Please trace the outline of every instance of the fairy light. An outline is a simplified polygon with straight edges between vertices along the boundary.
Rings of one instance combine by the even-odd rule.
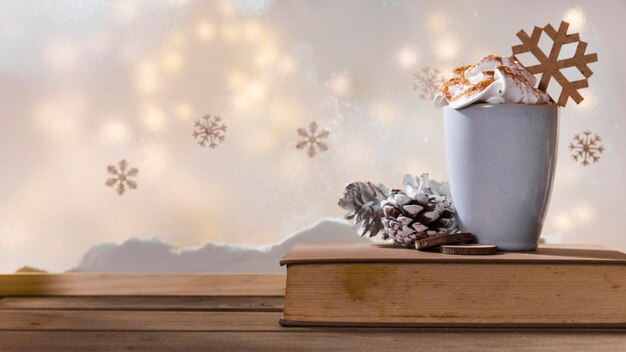
[[[407,70],[415,67],[418,61],[418,54],[415,48],[411,46],[405,45],[400,48],[397,52],[396,56],[396,60],[400,68]]]
[[[183,66],[184,62],[184,58],[179,52],[175,51],[168,51],[162,54],[161,62],[162,66],[166,72],[173,73],[179,71]]]
[[[197,38],[201,41],[207,41],[211,40],[215,37],[216,33],[216,29],[214,25],[210,22],[208,20],[204,20],[197,23],[195,29],[195,33]]]
[[[238,89],[245,85],[246,80],[246,76],[243,72],[239,71],[231,71],[227,77],[227,81],[229,85],[233,88]]]
[[[102,138],[105,143],[112,145],[121,145],[127,143],[129,139],[129,132],[128,128],[125,123],[119,120],[115,119],[111,119],[104,122],[100,128],[100,133]]]
[[[249,98],[246,96],[242,94],[235,94],[232,98],[232,105],[234,109],[238,112],[243,112],[247,110],[250,106],[251,103]]]
[[[250,99],[254,100],[258,100],[262,98],[265,94],[266,89],[265,85],[258,81],[253,81],[248,85],[247,90],[247,94]]]
[[[235,25],[231,24],[226,24],[220,27],[220,35],[223,40],[229,43],[234,43],[238,42],[241,36],[241,34],[239,30]]]
[[[457,40],[453,37],[449,36],[445,36],[440,39],[435,41],[435,46],[434,50],[438,58],[445,61],[454,59],[457,55],[459,50],[459,46]]]
[[[558,213],[554,218],[555,227],[560,231],[565,231],[570,230],[573,224],[572,221],[570,217],[563,213]]]
[[[581,8],[577,7],[567,9],[563,16],[563,20],[564,20],[570,24],[569,31],[572,32],[579,32],[586,27],[587,20],[584,12]]]
[[[430,30],[434,32],[440,32],[446,29],[447,26],[449,21],[445,15],[439,12],[433,12],[427,16],[427,25]]]
[[[145,62],[140,63],[136,73],[137,77],[137,87],[140,92],[147,94],[152,94],[157,93],[160,87],[158,75],[156,66],[152,62],[148,61],[143,61]]]
[[[194,114],[194,110],[190,103],[186,102],[179,102],[178,104],[177,102],[175,109],[175,113],[177,118],[183,121],[189,121]]]
[[[574,209],[572,213],[573,213],[574,217],[578,223],[585,224],[583,223],[588,223],[594,218],[595,214],[595,212],[593,208],[587,204],[578,204]]]
[[[592,90],[586,90],[584,94],[584,100],[579,104],[575,105],[576,108],[582,109],[586,110],[593,109],[595,105],[597,99],[595,95]]]
[[[329,87],[332,94],[339,97],[344,96],[348,94],[351,88],[351,80],[347,73],[341,73],[339,74],[333,75],[329,83]]]
[[[275,62],[278,55],[277,51],[274,45],[268,43],[264,45],[259,49],[257,54],[255,58],[255,64],[260,67],[267,67]]]
[[[248,110],[252,105],[261,101],[265,96],[267,87],[262,81],[244,81],[242,82],[236,82],[239,84],[233,85],[232,104],[235,109],[240,112]]]
[[[141,121],[145,128],[150,131],[153,132],[159,131],[164,129],[166,121],[165,115],[161,108],[153,103],[145,103],[142,108],[141,117]]]
[[[263,35],[263,29],[261,25],[257,22],[255,21],[247,21],[243,26],[243,33],[246,38],[251,40],[255,40],[260,39]]]

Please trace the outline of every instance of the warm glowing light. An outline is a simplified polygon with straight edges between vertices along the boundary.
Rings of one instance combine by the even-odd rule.
[[[54,41],[47,44],[45,49],[44,54],[48,62],[55,68],[63,70],[70,70],[76,67],[78,60],[78,50],[75,45],[69,42],[65,41]]]
[[[340,73],[342,74],[333,75],[329,83],[329,87],[333,95],[338,96],[344,96],[350,92],[351,86],[351,80],[347,73]]]
[[[230,43],[234,43],[238,41],[240,39],[241,35],[240,31],[239,30],[235,25],[229,24],[224,24],[220,29],[220,34],[223,40]]]
[[[595,95],[592,90],[585,90],[584,95],[584,99],[580,104],[576,105],[574,105],[578,108],[587,110],[592,109],[595,105],[597,99]]]
[[[562,213],[559,214],[554,217],[555,227],[560,231],[565,231],[569,230],[572,226],[573,224],[571,218],[566,215]]]
[[[396,60],[399,66],[403,69],[411,69],[415,67],[418,61],[418,54],[415,48],[410,46],[406,45],[399,49],[396,55]]]
[[[256,82],[252,82],[248,85],[247,92],[248,96],[253,100],[257,100],[263,97],[265,93],[265,87],[261,82],[255,81]]]
[[[255,21],[247,21],[243,26],[243,32],[244,34],[247,39],[255,40],[261,38],[263,34],[263,29],[261,25],[257,22]]]
[[[102,138],[105,143],[113,145],[121,145],[127,143],[129,139],[129,132],[128,128],[125,123],[119,120],[112,119],[104,122],[100,128],[100,133]]]
[[[574,208],[573,213],[574,216],[577,223],[581,223],[582,224],[590,222],[594,217],[595,215],[595,211],[592,207],[587,204],[579,204]]]
[[[434,32],[440,32],[446,30],[447,24],[448,26],[448,21],[447,17],[443,14],[438,12],[434,12],[429,15],[428,14],[427,24],[429,29]]]
[[[152,132],[163,130],[166,124],[166,120],[165,115],[161,108],[156,105],[152,103],[145,103],[142,108],[141,115],[141,121],[146,129]]]
[[[208,41],[214,38],[216,34],[216,29],[214,25],[207,20],[203,20],[203,21],[197,23],[195,31],[196,35],[197,38],[202,41]]]
[[[163,53],[161,61],[163,67],[166,71],[171,73],[179,71],[183,66],[184,62],[184,58],[179,52],[173,51],[168,51]]]
[[[140,64],[137,70],[137,86],[140,92],[148,94],[152,94],[158,91],[160,87],[158,75],[156,66],[152,62],[146,61]]]
[[[239,71],[233,71],[228,75],[227,80],[228,82],[231,87],[236,89],[240,88],[245,85],[246,79],[246,75],[243,73]]]
[[[193,115],[194,114],[194,110],[192,106],[187,102],[179,102],[176,106],[175,110],[176,116],[179,119],[183,121],[189,121]]]
[[[257,55],[255,59],[255,62],[258,66],[263,67],[269,66],[275,62],[277,57],[277,51],[274,46],[270,44],[266,44],[259,48]]]
[[[241,82],[236,82],[237,84],[233,86],[234,90],[232,101],[233,106],[236,110],[241,112],[245,111],[255,103],[257,103],[265,97],[266,91],[266,85],[259,81],[244,82],[246,81],[244,80]],[[231,77],[232,80],[239,79],[236,77]]]
[[[450,60],[454,59],[457,55],[459,50],[459,45],[455,38],[447,36],[435,41],[435,52],[438,57],[442,60]]]
[[[582,30],[586,25],[586,18],[585,14],[583,10],[577,7],[571,8],[566,11],[563,16],[563,20],[564,20],[570,24],[568,32],[578,32]]]
[[[235,95],[232,99],[232,104],[235,110],[239,112],[246,111],[249,107],[251,103],[249,98],[247,96],[243,95]]]

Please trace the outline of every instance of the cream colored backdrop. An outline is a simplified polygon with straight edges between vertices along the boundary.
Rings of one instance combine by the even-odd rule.
[[[346,183],[356,180],[371,180],[399,186],[404,174],[428,170],[436,180],[446,180],[441,111],[432,107],[426,93],[413,89],[425,67],[440,69],[444,76],[456,65],[470,63],[487,53],[509,55],[518,30],[568,20],[599,57],[582,105],[571,104],[562,111],[557,176],[544,234],[547,241],[603,244],[626,250],[625,123],[622,94],[626,91],[625,1],[493,1],[311,0],[155,1],[74,1],[4,0],[0,6],[0,272],[12,272],[25,264],[54,272],[75,268],[89,248],[102,243],[122,243],[130,237],[162,244],[166,253],[175,254],[178,249],[210,242],[258,246],[278,242],[327,218],[341,218],[342,212],[336,203]],[[597,163],[585,167],[571,158],[568,146],[575,134],[587,130],[602,136],[605,149]],[[205,114],[219,115],[226,126],[225,140],[214,148],[201,147],[192,135],[195,121]],[[295,130],[314,122],[331,133],[323,140],[329,148],[311,157],[295,146],[301,138]],[[126,189],[122,196],[106,184],[108,167],[124,159],[137,170],[136,189]]]

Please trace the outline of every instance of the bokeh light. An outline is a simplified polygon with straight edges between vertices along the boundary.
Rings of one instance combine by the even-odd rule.
[[[563,16],[563,20],[564,20],[570,24],[569,32],[578,32],[585,29],[587,22],[585,14],[583,10],[578,7],[574,7],[566,10]]]

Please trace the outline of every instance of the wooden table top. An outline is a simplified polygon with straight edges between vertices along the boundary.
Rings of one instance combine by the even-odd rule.
[[[626,331],[619,330],[447,329],[430,329],[288,328],[279,326],[278,321],[281,315],[283,300],[281,296],[65,296],[10,297],[0,297],[0,351],[170,351],[385,351],[389,350],[476,351],[626,351]]]

